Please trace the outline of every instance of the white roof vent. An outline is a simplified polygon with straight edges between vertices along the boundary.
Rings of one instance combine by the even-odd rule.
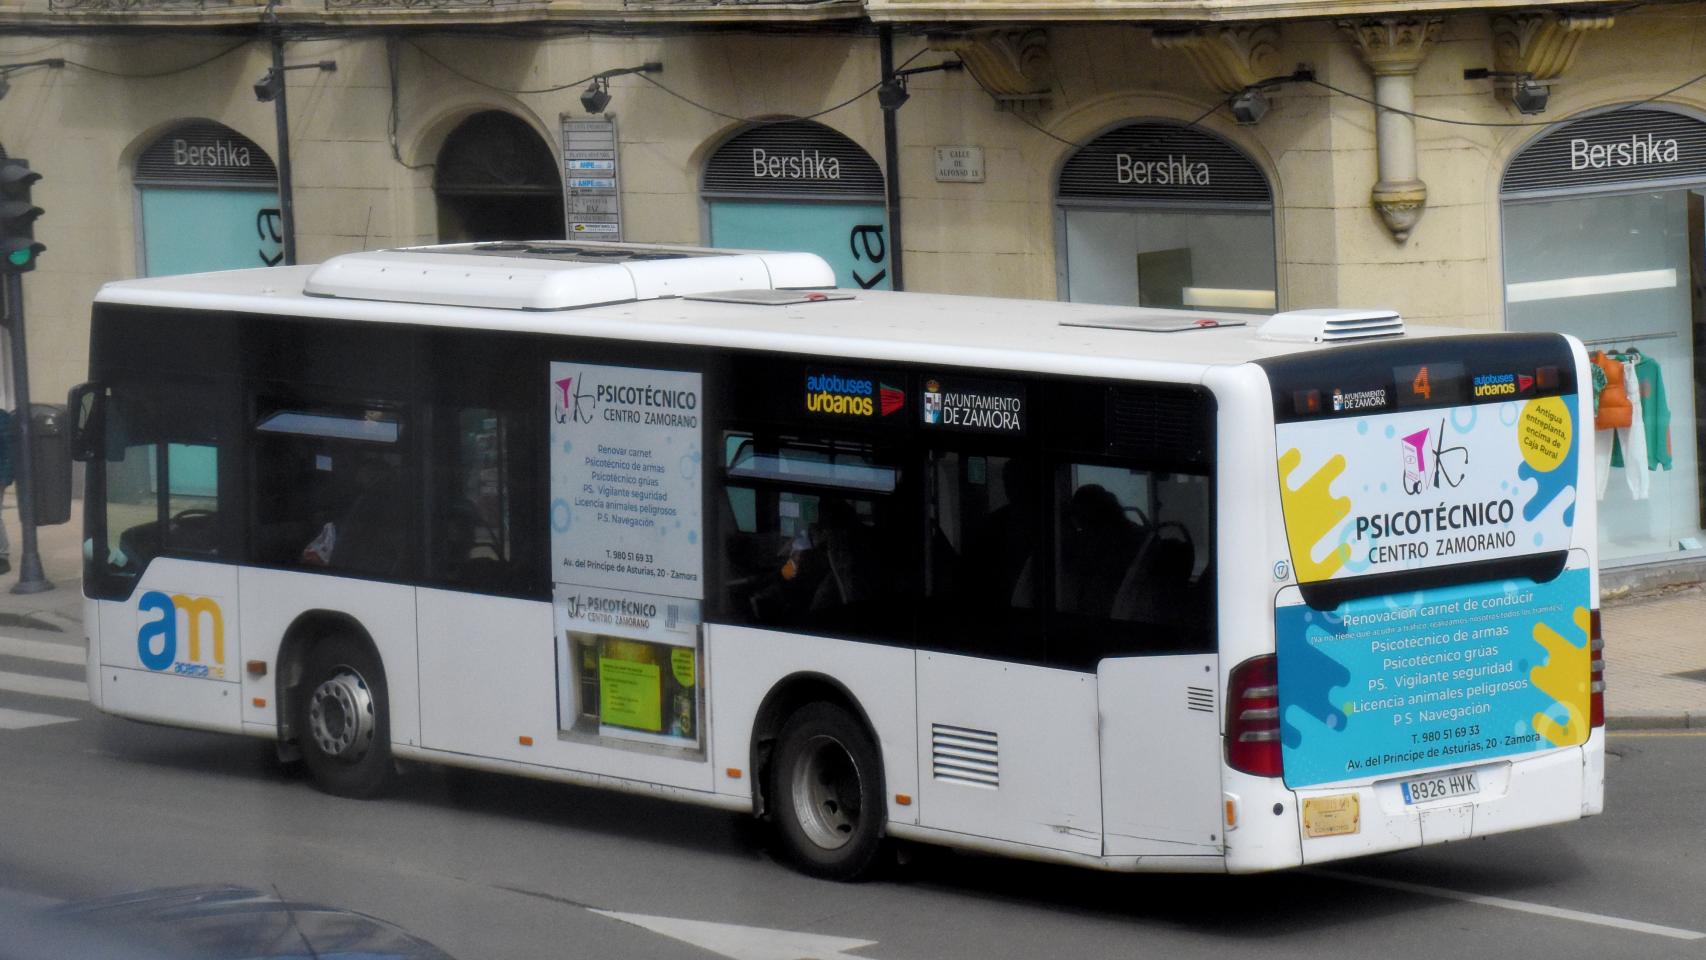
[[[821,257],[799,253],[735,252],[663,245],[539,242],[464,244],[351,253],[333,257],[316,268],[305,283],[304,293],[311,296],[438,305],[548,311],[741,289],[833,288],[835,273]]]
[[[1258,328],[1259,339],[1286,342],[1315,343],[1332,343],[1402,336],[1404,332],[1403,321],[1397,312],[1390,310],[1318,308],[1277,313]]]

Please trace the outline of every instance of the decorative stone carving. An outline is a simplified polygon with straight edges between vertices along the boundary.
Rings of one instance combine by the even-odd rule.
[[[1418,179],[1400,183],[1377,182],[1372,191],[1371,199],[1385,226],[1399,244],[1404,243],[1420,219],[1425,207],[1427,192],[1426,184]]]
[[[1614,16],[1607,14],[1542,12],[1493,16],[1492,22],[1495,71],[1527,73],[1536,80],[1550,80],[1561,76],[1571,65],[1587,32],[1609,29],[1614,24]]]
[[[1341,21],[1339,26],[1348,33],[1356,44],[1364,61],[1375,75],[1414,75],[1432,43],[1438,39],[1444,21],[1439,18],[1379,18],[1354,21]]]
[[[1153,34],[1152,40],[1157,48],[1181,51],[1190,59],[1204,80],[1222,94],[1232,94],[1280,74],[1278,47],[1279,30],[1271,24],[1251,27],[1228,27],[1181,30],[1160,29]]]
[[[1035,28],[983,30],[959,34],[932,34],[927,38],[930,49],[957,54],[980,85],[995,98],[998,107],[1004,109],[1030,108],[1047,109],[1054,79],[1046,29]]]
[[[1441,30],[1441,18],[1383,18],[1339,23],[1352,38],[1373,75],[1379,176],[1370,197],[1388,231],[1399,244],[1406,242],[1425,209],[1427,187],[1418,175],[1413,117],[1414,75]]]

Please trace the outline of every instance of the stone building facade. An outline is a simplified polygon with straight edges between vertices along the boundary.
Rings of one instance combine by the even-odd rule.
[[[0,3],[0,146],[40,170],[38,237],[50,248],[26,283],[34,393],[50,400],[81,378],[91,296],[108,279],[276,262],[282,254],[276,107],[254,91],[283,43],[295,233],[300,263],[356,249],[474,238],[572,236],[746,247],[808,247],[831,257],[845,285],[893,285],[898,254],[908,290],[1261,310],[1337,305],[1394,307],[1410,321],[1484,329],[1561,330],[1658,358],[1671,414],[1669,469],[1655,469],[1643,494],[1617,476],[1602,502],[1608,561],[1632,563],[1703,557],[1702,374],[1706,364],[1706,4],[1481,6],[1305,0],[1271,4],[1166,0],[829,0],[819,3],[293,0],[271,6],[214,0],[5,0]],[[882,96],[884,44],[901,70],[962,62],[964,69],[903,74],[890,165]],[[597,74],[652,64],[662,69],[609,75],[605,111],[590,115],[582,101]],[[898,180],[901,245],[886,205],[887,174]]]

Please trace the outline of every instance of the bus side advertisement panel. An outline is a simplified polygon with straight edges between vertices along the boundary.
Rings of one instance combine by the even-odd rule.
[[[1391,775],[1415,769],[1464,764],[1584,743],[1589,733],[1589,572],[1570,568],[1548,583],[1512,579],[1347,601],[1329,613],[1298,603],[1276,611],[1282,753],[1286,783],[1293,788]]]

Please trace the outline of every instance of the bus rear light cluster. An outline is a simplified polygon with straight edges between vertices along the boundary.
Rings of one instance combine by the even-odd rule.
[[[1603,727],[1605,722],[1604,696],[1605,686],[1604,673],[1603,640],[1600,611],[1596,609],[1590,613],[1590,727]]]
[[[1277,668],[1276,656],[1270,654],[1246,660],[1232,670],[1228,686],[1226,732],[1227,763],[1235,770],[1256,776],[1277,777],[1282,774]]]

